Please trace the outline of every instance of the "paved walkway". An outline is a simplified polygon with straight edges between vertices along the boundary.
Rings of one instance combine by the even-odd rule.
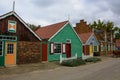
[[[60,67],[55,69],[47,70],[40,70],[27,73],[21,74],[17,74],[5,76],[1,76],[0,79],[1,80],[120,80],[120,58],[107,58],[109,59],[105,59],[104,61],[93,64],[85,65],[77,67]]]

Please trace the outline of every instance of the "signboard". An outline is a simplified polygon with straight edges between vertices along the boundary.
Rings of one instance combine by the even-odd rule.
[[[8,20],[8,31],[14,33],[16,33],[16,21]]]

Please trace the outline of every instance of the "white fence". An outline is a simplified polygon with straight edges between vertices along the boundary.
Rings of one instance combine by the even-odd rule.
[[[67,58],[63,58],[61,53],[60,58],[60,64],[63,62],[61,61],[73,59],[77,59],[77,52],[74,57]]]

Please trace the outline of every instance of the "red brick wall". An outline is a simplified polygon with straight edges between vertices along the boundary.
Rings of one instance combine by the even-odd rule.
[[[77,25],[74,27],[75,31],[79,34],[85,33],[92,32],[92,31],[89,26],[90,25],[86,25],[88,24],[83,20],[80,20],[80,22],[75,24]]]
[[[29,42],[25,41],[27,42],[23,41],[18,41],[18,48],[17,52],[18,50],[17,55],[17,64],[21,64],[32,63],[36,63],[41,61],[40,47],[40,42]]]

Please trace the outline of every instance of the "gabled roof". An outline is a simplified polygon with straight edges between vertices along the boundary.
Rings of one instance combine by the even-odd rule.
[[[115,44],[116,44],[117,47],[120,47],[120,39],[117,39]]]
[[[92,34],[92,32],[88,33],[86,33],[78,34],[78,35],[84,44],[86,43],[91,36]]]
[[[3,19],[9,16],[14,15],[20,22],[24,24],[25,27],[35,36],[40,40],[41,40],[39,36],[34,33],[34,31],[32,31],[28,25],[21,19],[22,18],[18,16],[16,12],[12,11],[10,12],[9,12],[5,14],[0,16],[0,19]]]
[[[63,21],[65,22],[61,22],[50,25],[42,27],[36,30],[35,33],[42,39],[49,39],[55,34],[63,27],[69,22],[67,21]]]

